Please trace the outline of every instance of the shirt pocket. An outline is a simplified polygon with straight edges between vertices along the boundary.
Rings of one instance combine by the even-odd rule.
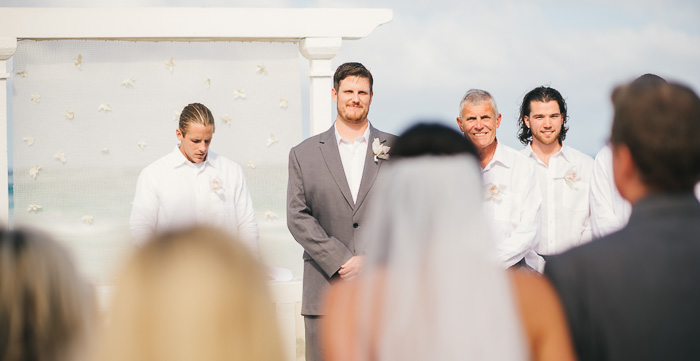
[[[589,208],[589,194],[590,184],[582,182],[577,182],[574,187],[567,184],[563,184],[562,199],[562,207],[565,209],[577,212],[588,212]]]

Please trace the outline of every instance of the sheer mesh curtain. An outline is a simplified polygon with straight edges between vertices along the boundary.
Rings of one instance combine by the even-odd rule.
[[[216,118],[216,129],[211,149],[235,161],[244,167],[260,228],[261,257],[268,264],[292,269],[297,277],[301,272],[300,249],[286,230],[285,207],[288,150],[301,140],[301,103],[298,44],[291,42],[146,42],[77,40],[45,41],[19,41],[14,61],[13,133],[14,225],[29,225],[46,229],[70,248],[83,271],[96,283],[109,283],[115,266],[129,248],[128,221],[137,176],[143,167],[171,151],[177,143],[175,131],[180,110],[189,103],[200,102],[209,107]]]

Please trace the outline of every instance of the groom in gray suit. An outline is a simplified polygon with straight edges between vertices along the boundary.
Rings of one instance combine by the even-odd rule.
[[[306,360],[323,360],[323,352],[318,342],[318,321],[322,314],[321,305],[324,293],[332,280],[350,279],[358,275],[364,262],[364,250],[362,244],[355,236],[361,227],[368,196],[378,172],[388,155],[389,149],[396,137],[378,130],[370,125],[367,116],[372,98],[373,79],[371,74],[361,63],[345,63],[338,67],[333,78],[334,86],[331,92],[333,100],[337,103],[337,115],[335,123],[328,131],[305,140],[290,151],[287,199],[287,222],[289,230],[295,239],[304,249],[303,257],[304,263],[302,311],[305,320],[306,348]]]
[[[614,114],[611,136],[614,181],[621,195],[633,205],[628,225],[619,231],[548,260],[545,271],[562,300],[579,360],[700,360],[700,234],[700,204],[693,194],[693,187],[700,177],[700,98],[689,88],[676,84],[634,82],[629,86],[617,89],[613,94]]]

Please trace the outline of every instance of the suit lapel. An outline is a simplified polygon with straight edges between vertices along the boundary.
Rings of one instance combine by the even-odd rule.
[[[386,143],[386,139],[382,137],[376,129],[370,125],[370,133],[367,146],[368,146],[362,178],[355,207],[355,211],[358,210],[369,192],[373,184],[378,173],[379,169],[384,161],[380,159],[376,163],[374,160],[374,153],[372,149],[372,144],[375,138],[379,138],[382,144]]]
[[[335,136],[334,124],[330,130],[321,135],[319,142],[319,146],[326,165],[345,199],[350,207],[354,209],[354,205],[349,187],[342,164]]]

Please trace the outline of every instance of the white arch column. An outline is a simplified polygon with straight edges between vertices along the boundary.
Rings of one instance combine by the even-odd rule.
[[[9,206],[8,181],[8,151],[8,127],[7,129],[8,112],[7,79],[11,76],[7,70],[7,60],[15,53],[17,45],[17,40],[13,37],[2,37],[0,40],[0,150],[5,150],[0,153],[0,190],[5,190],[0,192],[0,225],[6,225],[9,220]]]
[[[334,72],[331,65],[331,61],[338,53],[342,44],[342,38],[304,38],[299,45],[301,54],[309,60],[310,72],[309,70],[310,86],[310,134],[315,135],[327,130],[330,126],[332,122],[331,116],[332,112],[330,97],[330,90],[333,86],[332,79]]]

